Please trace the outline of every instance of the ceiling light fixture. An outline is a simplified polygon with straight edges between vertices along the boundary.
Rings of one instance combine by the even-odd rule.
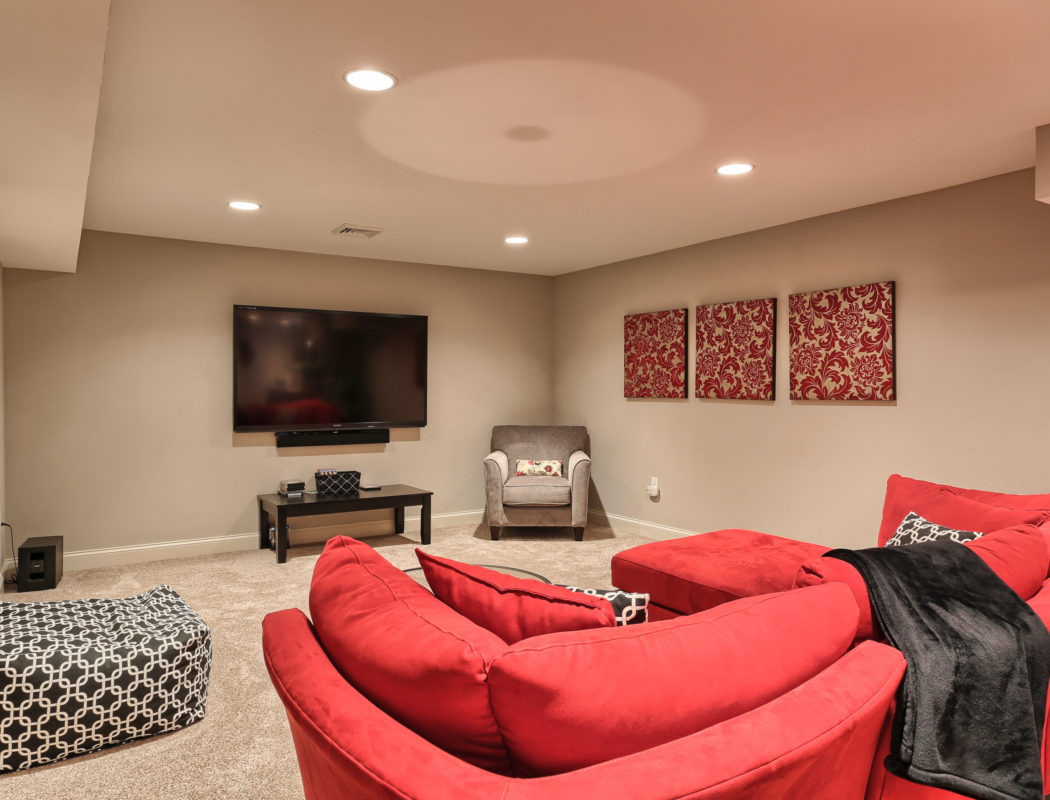
[[[521,235],[513,235],[505,237],[504,242],[509,245],[523,245],[528,243],[529,241],[528,237]]]
[[[260,209],[260,204],[250,201],[235,201],[237,200],[228,202],[228,206],[232,209],[243,211],[255,211]]]
[[[347,72],[344,76],[344,80],[350,85],[361,90],[376,92],[390,90],[397,82],[396,78],[391,74],[381,71],[369,69],[357,69]]]
[[[754,165],[746,163],[730,163],[718,167],[716,171],[722,175],[731,176],[747,174],[754,169]]]

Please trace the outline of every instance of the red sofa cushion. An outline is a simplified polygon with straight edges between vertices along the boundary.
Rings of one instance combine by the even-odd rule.
[[[856,636],[857,640],[868,639],[882,639],[882,634],[878,624],[873,615],[866,583],[862,575],[850,564],[839,559],[821,556],[806,563],[799,567],[794,583],[795,588],[821,585],[825,583],[839,582],[845,584],[853,595],[859,610],[859,617]]]
[[[792,587],[799,565],[828,551],[828,547],[749,530],[729,529],[645,544],[621,552],[612,558],[612,583],[623,590],[649,592],[652,604],[681,613],[692,613],[744,597],[788,590]]]
[[[1029,600],[1040,590],[1050,565],[1050,557],[1043,530],[1031,525],[1021,525],[987,534],[964,545],[975,551],[1001,579],[1024,600]],[[857,633],[857,639],[881,639],[882,634],[871,608],[866,584],[860,573],[851,565],[838,559],[822,556],[803,564],[799,569],[795,579],[795,587],[813,586],[834,582],[844,583],[851,591],[860,611]]]
[[[1050,567],[1050,556],[1043,530],[1032,525],[1021,525],[991,533],[964,544],[978,554],[999,577],[1024,600],[1029,600],[1039,591]]]
[[[1046,579],[1033,597],[1028,599],[1028,604],[1037,614],[1046,625],[1050,628],[1050,579]],[[1050,775],[1048,775],[1048,782],[1050,782]],[[1050,697],[1047,702],[1050,703]]]
[[[503,640],[451,609],[406,574],[385,560],[366,544],[345,536],[329,540],[315,567],[310,593],[310,610],[317,636],[337,669],[378,707],[439,747],[475,765],[496,772],[509,773],[510,767],[505,747],[492,712],[486,678],[490,664],[508,648]]]
[[[1042,524],[1050,515],[1050,507],[1014,509],[996,506],[960,495],[955,488],[912,479],[894,474],[888,479],[881,524],[877,545],[882,546],[894,534],[908,512],[913,511],[932,522],[961,530],[988,533],[1021,524]]]
[[[541,775],[576,769],[659,745],[754,709],[804,682],[844,655],[855,636],[858,612],[849,589],[838,583],[743,599],[694,615],[642,625],[547,635],[517,642],[493,662],[488,675],[492,707],[516,769],[522,774]]]
[[[516,578],[487,568],[438,557],[416,548],[416,555],[432,591],[443,602],[477,624],[495,634],[509,644],[534,636],[549,633],[615,626],[616,620],[611,603],[607,599],[574,592],[536,580]]]
[[[904,477],[897,475],[896,477],[915,485],[945,489],[952,493],[965,498],[993,506],[1015,509],[1034,509],[1041,510],[1050,509],[1050,494],[1029,494],[1023,495],[982,490],[970,489],[943,484],[937,484]]]

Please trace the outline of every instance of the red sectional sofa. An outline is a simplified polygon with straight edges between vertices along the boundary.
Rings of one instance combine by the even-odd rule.
[[[854,646],[860,612],[849,588],[836,583],[740,599],[678,619],[621,627],[556,630],[509,643],[448,606],[364,544],[342,537],[330,541],[318,562],[311,587],[311,620],[296,609],[269,614],[262,624],[267,669],[286,708],[308,800],[334,798],[604,798],[608,800],[662,800],[671,798],[861,800],[868,789],[875,754],[888,729],[890,708],[905,666],[898,650],[870,640]]]
[[[706,612],[720,604],[755,595],[835,582],[849,586],[861,611],[858,627],[858,642],[882,639],[867,600],[867,589],[858,572],[847,563],[823,556],[829,548],[753,531],[725,530],[643,545],[618,553],[611,562],[613,583],[624,590],[650,593],[657,617],[666,619]],[[936,484],[895,475],[889,478],[877,545],[884,546],[910,511],[942,526],[989,535],[967,543],[1037,614],[1044,624],[1050,625],[1050,495],[1014,495]],[[890,731],[886,729],[875,755],[865,800],[949,800],[963,795],[910,782],[887,772],[883,764],[890,751]],[[1044,790],[1050,794],[1050,747],[1044,722],[1043,759]]]
[[[612,558],[612,581],[616,586],[629,591],[649,592],[655,613],[650,618],[668,618],[695,613],[734,599],[795,588],[800,568],[829,551],[827,546],[746,530],[724,530],[650,543],[623,551]],[[877,545],[884,546],[910,510],[918,513],[930,521],[958,529],[988,533],[1027,523],[1045,530],[1050,543],[1050,494],[1016,495],[959,488],[892,475],[888,481]]]
[[[312,621],[295,608],[268,615],[263,623],[264,655],[274,685],[286,708],[307,798],[448,798],[660,800],[674,798],[737,800],[948,800],[962,795],[913,783],[886,772],[894,702],[906,666],[901,652],[883,642],[854,567],[825,556],[826,547],[753,532],[720,531],[632,548],[613,558],[614,584],[652,595],[650,623],[609,628],[607,614],[574,608],[572,624],[555,622],[562,610],[536,614],[518,597],[500,612],[487,605],[486,590],[505,599],[516,591],[452,564],[430,563],[445,573],[437,598],[364,544],[343,537],[330,541],[315,570],[310,603]],[[909,511],[963,530],[1008,531],[972,547],[1043,620],[1050,620],[1050,559],[1040,526],[1050,517],[1050,495],[1018,496],[961,489],[891,477],[878,542],[883,545]],[[1034,531],[1042,556],[1031,558]],[[1043,775],[1050,762],[1044,736]],[[457,572],[476,584],[458,584]],[[470,607],[469,618],[452,606]]]

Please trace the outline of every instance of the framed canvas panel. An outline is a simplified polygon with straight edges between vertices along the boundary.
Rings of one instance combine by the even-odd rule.
[[[696,359],[695,396],[699,398],[758,400],[773,401],[775,396],[775,376],[776,298],[760,299],[698,306],[696,310]]]
[[[790,398],[794,400],[858,400],[881,401],[896,399],[895,348],[895,283],[890,281],[830,290],[792,294],[789,299],[790,377]]]
[[[687,308],[627,315],[624,319],[624,398],[655,398],[684,399],[687,395],[686,382]]]

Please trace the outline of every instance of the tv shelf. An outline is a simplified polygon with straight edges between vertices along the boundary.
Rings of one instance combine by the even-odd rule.
[[[390,430],[386,428],[368,428],[362,429],[299,431],[281,431],[275,433],[276,447],[295,447],[352,444],[363,444],[390,443]]]

